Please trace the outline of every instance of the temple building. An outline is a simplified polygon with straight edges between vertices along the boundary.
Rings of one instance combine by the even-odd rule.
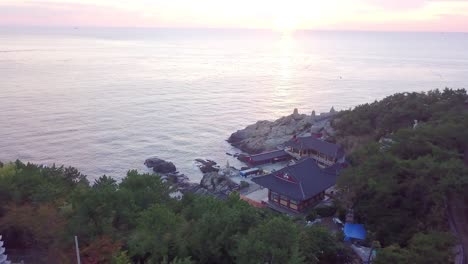
[[[263,187],[268,189],[268,203],[273,206],[279,206],[296,212],[300,212],[312,205],[316,204],[325,197],[325,191],[335,185],[338,173],[341,168],[341,164],[336,164],[324,169],[319,167],[316,161],[311,158],[306,158],[299,161],[295,164],[284,168],[267,175],[253,178],[252,181]]]
[[[319,139],[313,136],[309,136],[307,137],[295,137],[289,141],[284,144],[285,149],[284,150],[292,156],[298,159],[309,157],[315,160],[319,165],[323,167],[330,166],[336,163],[343,163],[345,159],[343,148],[339,145],[327,142]]]
[[[273,151],[265,152],[264,153],[248,156],[243,160],[251,166],[255,166],[264,164],[269,163],[273,163],[277,162],[286,161],[292,159],[292,156],[288,153],[283,150],[277,150]]]

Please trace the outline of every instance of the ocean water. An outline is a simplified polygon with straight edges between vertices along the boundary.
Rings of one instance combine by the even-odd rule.
[[[104,174],[121,179],[130,168],[148,172],[143,163],[146,158],[156,156],[173,161],[180,171],[188,175],[194,181],[199,181],[201,175],[194,163],[195,158],[211,158],[223,165],[228,160],[236,166],[241,165],[225,153],[239,152],[225,142],[231,133],[258,120],[272,120],[291,113],[295,107],[302,113],[327,111],[333,106],[337,109],[345,109],[402,91],[423,91],[439,88],[468,88],[468,33],[389,33],[367,32],[300,32],[287,36],[267,31],[171,29],[0,28],[0,161],[19,159],[44,164],[64,164],[77,167],[92,180]]]

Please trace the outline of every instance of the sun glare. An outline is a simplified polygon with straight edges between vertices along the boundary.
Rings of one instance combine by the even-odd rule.
[[[274,29],[280,32],[285,33],[291,33],[298,29],[299,23],[298,18],[290,14],[284,13],[283,13],[276,18],[274,25]]]

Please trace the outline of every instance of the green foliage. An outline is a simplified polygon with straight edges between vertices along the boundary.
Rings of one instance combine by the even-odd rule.
[[[468,98],[465,90],[451,90],[447,89],[442,92],[434,91],[427,93],[398,94],[369,105],[365,105],[343,114],[335,124],[339,131],[339,137],[344,138],[358,135],[357,128],[353,126],[353,119],[363,119],[370,124],[365,133],[375,139],[386,138],[383,143],[370,142],[357,149],[349,158],[350,165],[341,175],[337,183],[344,194],[342,203],[353,207],[357,220],[365,224],[373,238],[381,242],[385,248],[379,251],[379,263],[446,263],[450,256],[450,240],[443,234],[448,230],[447,211],[447,194],[456,193],[467,198],[466,190],[468,186],[468,169],[463,159],[468,147],[468,110],[465,102]],[[421,121],[417,127],[413,128],[413,120]]]
[[[113,257],[111,263],[114,264],[132,264],[132,262],[129,256],[127,251],[122,251],[117,255]]]
[[[152,204],[157,203],[166,202],[170,201],[169,195],[170,189],[168,185],[162,182],[159,176],[150,174],[139,174],[136,170],[132,170],[127,173],[127,177],[123,179],[119,186],[121,191],[129,193],[131,197],[131,199],[138,208],[141,209],[149,208]]]
[[[244,237],[239,240],[238,248],[236,252],[236,263],[243,263],[302,263],[298,251],[299,247],[298,240],[299,232],[298,228],[289,221],[281,217],[275,217],[253,229]]]
[[[454,240],[452,236],[447,233],[441,232],[430,232],[426,234],[420,233],[416,234],[410,241],[409,250],[411,256],[411,260],[416,264],[431,263],[438,264],[449,263],[453,262],[452,249],[454,244]]]
[[[249,183],[245,181],[241,181],[240,184],[240,189],[248,188],[250,185]]]
[[[183,219],[168,208],[164,206],[156,204],[147,210],[143,211],[139,217],[137,226],[128,243],[132,255],[138,256],[150,262],[157,263],[161,262],[164,256],[174,255],[173,246],[175,243],[177,227],[181,226]]]
[[[303,254],[305,258],[305,263],[346,263],[346,261],[349,257],[349,253],[345,249],[342,244],[338,242],[337,238],[333,236],[330,232],[321,226],[315,225],[316,226],[307,227],[300,235],[299,243],[300,245],[300,250]]]
[[[311,212],[307,214],[306,219],[308,221],[313,221],[317,219],[318,215],[316,211],[317,210],[312,210]]]
[[[380,101],[376,101],[370,104],[364,104],[356,107],[352,110],[341,112],[332,125],[338,130],[339,136],[353,136],[372,135],[377,139],[399,129],[412,126],[414,121],[426,122],[440,118],[441,113],[448,114],[455,114],[464,110],[464,104],[468,97],[465,90],[454,90],[446,89],[443,91],[436,90],[425,93],[400,93],[387,97]]]
[[[394,244],[387,247],[383,249],[377,251],[377,257],[375,261],[372,263],[379,264],[385,264],[392,263],[407,264],[414,263],[411,260],[408,250],[404,249],[403,249],[398,245]],[[427,262],[430,263],[432,262]]]
[[[453,246],[453,237],[446,233],[440,232],[430,232],[426,234],[422,233],[418,233],[412,238],[408,247],[406,248],[402,248],[398,245],[392,245],[378,251],[377,255],[376,264],[393,263],[421,264],[430,263],[438,264],[451,263],[453,262],[452,250]]]
[[[191,264],[195,263],[191,260],[191,257],[181,258],[176,257],[172,262],[169,263],[172,264]]]
[[[31,203],[35,204],[42,203],[59,203],[68,197],[74,188],[80,185],[87,185],[88,183],[84,175],[80,174],[76,169],[52,166],[53,167],[47,167],[30,164],[25,164],[19,161],[14,162],[6,165],[0,169],[0,197],[3,203],[12,202],[19,204],[26,203]]]
[[[332,205],[330,206],[321,206],[314,208],[314,210],[318,216],[323,217],[329,217],[334,216],[337,210],[337,207]]]
[[[237,242],[236,237],[247,233],[252,226],[254,226],[261,220],[257,210],[250,206],[245,202],[240,200],[238,195],[231,195],[227,201],[222,201],[209,197],[195,197],[189,205],[185,207],[182,213],[190,223],[182,227],[180,249],[183,255],[192,256],[194,260],[204,263],[232,263],[232,250],[235,246]]]
[[[101,176],[91,186],[76,169],[71,168],[55,167],[47,168],[17,161],[3,166],[0,170],[0,195],[5,201],[0,209],[0,231],[9,244],[26,251],[33,249],[43,251],[45,256],[36,258],[39,263],[49,263],[53,260],[65,263],[73,253],[73,236],[78,235],[82,259],[85,263],[111,263],[118,264],[141,263],[162,263],[181,264],[204,263],[257,263],[265,261],[296,264],[304,263],[306,256],[306,249],[300,246],[300,242],[305,236],[302,232],[311,232],[301,228],[302,220],[297,223],[269,211],[255,208],[239,198],[239,194],[232,194],[226,201],[210,197],[186,194],[181,201],[169,198],[171,187],[161,181],[159,176],[129,171],[127,175],[120,183],[107,176]],[[311,239],[322,239],[314,244],[313,249],[330,253],[329,248],[339,248],[341,243],[319,232]],[[323,252],[320,258],[329,263]]]

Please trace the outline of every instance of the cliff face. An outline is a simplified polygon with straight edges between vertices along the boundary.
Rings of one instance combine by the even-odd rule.
[[[329,119],[336,114],[333,108],[329,113],[323,113],[317,116],[312,111],[312,115],[299,114],[295,108],[294,113],[288,116],[282,117],[274,121],[259,121],[254,124],[250,125],[245,128],[234,133],[229,137],[228,142],[232,145],[249,154],[255,154],[270,150],[274,150],[279,145],[291,139],[294,135],[301,136],[310,135],[311,132],[332,133]]]

